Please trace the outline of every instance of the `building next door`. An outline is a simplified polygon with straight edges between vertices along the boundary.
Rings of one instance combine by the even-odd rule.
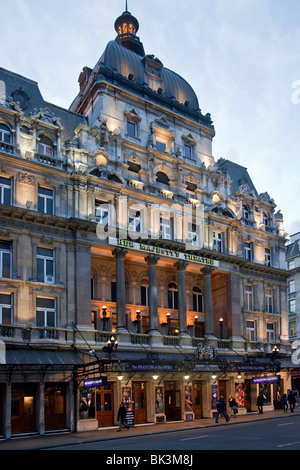
[[[200,381],[194,381],[192,385],[192,390],[193,410],[195,419],[201,419],[203,415],[202,414],[202,382]]]
[[[11,426],[12,434],[25,433],[30,433],[36,431],[36,388],[35,384],[12,384],[11,399]]]
[[[64,384],[45,384],[45,427],[46,431],[66,429],[66,390]]]
[[[2,430],[3,422],[3,388],[1,384],[0,385],[0,435],[4,434],[3,433],[3,428]]]
[[[135,416],[135,424],[147,423],[146,396],[146,383],[144,382],[133,382],[132,385],[132,409],[134,410]]]
[[[96,389],[96,415],[98,422],[98,427],[114,426],[113,405],[113,383],[107,383],[107,385],[100,387]]]
[[[181,401],[180,397],[181,397],[179,385],[176,381],[166,381],[165,384],[164,389],[165,401],[164,399],[165,405],[165,410],[166,420],[182,420],[181,411]]]

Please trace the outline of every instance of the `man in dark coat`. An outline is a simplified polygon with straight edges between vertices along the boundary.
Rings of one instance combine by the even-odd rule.
[[[262,393],[258,395],[257,400],[257,405],[259,413],[262,414],[263,412],[264,396]]]
[[[293,412],[294,412],[294,408],[296,403],[296,401],[295,397],[291,391],[288,396],[288,402],[290,406],[290,411]]]
[[[119,433],[122,429],[122,426],[126,427],[128,431],[129,427],[126,423],[126,409],[123,402],[121,402],[119,407],[117,419],[119,420],[119,427],[118,431]]]
[[[224,414],[223,415],[227,423],[230,420],[227,414],[226,413],[226,404],[223,396],[220,396],[220,398],[217,404],[217,410],[216,421],[214,422],[218,423],[220,414]]]

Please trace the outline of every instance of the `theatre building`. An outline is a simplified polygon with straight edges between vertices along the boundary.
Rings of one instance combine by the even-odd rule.
[[[265,411],[279,407],[279,397],[290,388],[291,348],[288,339],[287,296],[287,272],[285,268],[285,234],[282,215],[267,192],[259,195],[245,167],[212,155],[212,144],[215,132],[210,114],[202,114],[195,91],[181,76],[165,67],[155,55],[146,54],[138,35],[138,20],[126,10],[115,22],[116,38],[109,42],[94,68],[84,67],[79,77],[79,92],[68,110],[44,101],[37,82],[0,67],[0,435],[8,438],[25,433],[43,434],[55,430],[91,430],[116,425],[119,402],[124,401],[128,409],[128,418],[140,423],[193,419],[214,416],[218,395],[236,395],[241,414],[256,410],[256,397],[260,390],[265,393]]]

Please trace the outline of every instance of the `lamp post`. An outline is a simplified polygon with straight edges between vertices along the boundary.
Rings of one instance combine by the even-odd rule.
[[[220,334],[220,339],[223,339],[223,329],[224,321],[222,317],[219,318]]]
[[[198,337],[198,315],[195,315],[194,318],[194,336],[197,337]]]
[[[140,310],[137,310],[136,313],[136,320],[137,330],[137,334],[141,334],[141,317]]]
[[[103,305],[102,310],[103,327],[103,331],[107,331],[107,309],[106,305]]]
[[[167,335],[169,336],[171,333],[171,313],[168,312],[166,315],[167,317]]]
[[[118,345],[118,341],[113,337],[115,336],[111,336],[111,337],[107,342],[107,346],[104,346],[102,349],[103,351],[108,353],[109,357],[111,357],[111,355],[114,349],[117,350]]]

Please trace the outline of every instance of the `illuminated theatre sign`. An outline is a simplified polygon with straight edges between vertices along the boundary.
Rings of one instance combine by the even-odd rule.
[[[150,254],[154,254],[168,258],[172,258],[178,260],[183,260],[194,263],[198,263],[204,265],[217,267],[219,266],[219,262],[215,260],[192,254],[185,253],[174,250],[164,248],[150,245],[143,243],[139,243],[127,240],[111,238],[109,238],[109,244],[115,246],[121,247]]]

